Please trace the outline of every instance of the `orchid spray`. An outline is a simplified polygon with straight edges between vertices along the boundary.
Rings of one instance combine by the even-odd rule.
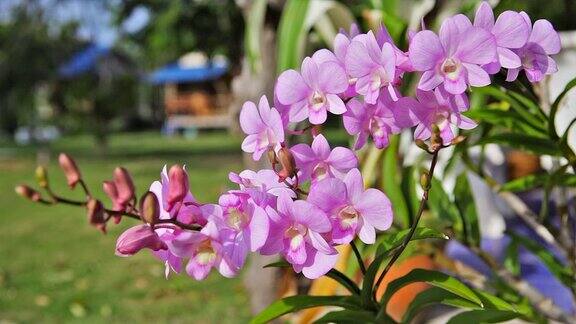
[[[328,313],[323,322],[341,322],[353,318],[370,322],[400,322],[387,312],[387,304],[394,293],[408,283],[418,280],[430,282],[438,288],[421,299],[420,303],[442,302],[495,312],[504,318],[529,317],[500,298],[479,290],[473,290],[443,272],[417,270],[389,284],[383,295],[377,292],[390,270],[412,240],[429,237],[446,238],[444,234],[424,232],[418,225],[427,205],[440,152],[465,140],[459,131],[474,129],[478,124],[466,115],[470,107],[467,93],[471,87],[484,87],[492,84],[491,75],[502,73],[512,82],[523,69],[529,81],[536,82],[557,69],[552,56],[560,50],[559,37],[548,21],[539,20],[532,24],[526,13],[507,11],[495,18],[488,3],[481,3],[474,21],[461,14],[445,19],[437,33],[429,29],[412,33],[406,51],[399,49],[383,26],[377,32],[337,34],[332,51],[323,49],[304,59],[299,70],[286,70],[278,76],[274,98],[261,97],[258,102],[245,102],[240,114],[240,127],[246,135],[241,148],[255,160],[268,158],[272,168],[229,174],[236,187],[222,194],[216,203],[197,202],[191,191],[186,168],[177,165],[164,169],[138,201],[130,173],[121,167],[114,171],[113,181],[104,181],[103,187],[112,204],[111,209],[94,199],[73,159],[64,153],[59,160],[70,187],[81,186],[87,200],[77,201],[62,197],[52,190],[42,167],[37,170],[40,185],[47,193],[47,197],[27,186],[17,186],[17,193],[33,201],[48,205],[63,203],[86,207],[90,224],[105,232],[111,218],[117,223],[127,217],[141,222],[118,237],[115,254],[126,257],[147,249],[166,266],[166,274],[184,272],[196,280],[204,280],[213,269],[226,277],[237,276],[250,253],[279,256],[283,261],[275,265],[288,267],[310,279],[327,276],[341,283],[349,292],[342,296],[298,298],[303,296],[289,297],[271,306],[253,320],[257,323],[269,321],[286,313],[317,306],[337,306],[345,310]],[[390,145],[392,136],[413,129],[415,143],[428,155],[429,167],[421,176],[421,198],[414,208],[409,229],[398,232],[383,244],[379,238],[395,224],[394,203],[382,190],[366,187],[359,163],[364,145],[383,150]],[[339,116],[347,133],[354,137],[352,148],[331,146],[321,127],[332,115]],[[357,259],[361,277],[351,277],[335,269],[343,246],[349,246]],[[415,97],[404,96],[400,90],[408,73],[419,78]],[[291,145],[288,134],[306,135],[309,130],[312,142]],[[379,243],[377,250],[359,249],[359,242],[367,246]],[[566,320],[563,314],[548,312],[550,319]],[[544,312],[542,304],[528,298],[536,310]],[[308,125],[301,131],[293,131],[303,123]]]

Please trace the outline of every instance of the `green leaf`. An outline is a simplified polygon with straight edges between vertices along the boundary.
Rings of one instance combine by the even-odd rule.
[[[348,277],[343,273],[335,269],[331,269],[325,276],[326,276],[338,282],[339,283],[353,294],[360,295],[360,290],[357,284]],[[274,267],[279,268],[289,268],[293,266],[283,259],[282,261],[274,262],[266,265],[262,268],[270,268]]]
[[[362,300],[366,308],[373,304],[372,295],[372,286],[374,282],[376,274],[381,264],[396,248],[400,247],[411,229],[407,229],[390,234],[384,234],[378,237],[376,244],[372,245],[377,247],[375,260],[370,264],[364,277],[361,294]],[[448,236],[436,230],[423,227],[417,227],[410,241],[434,238],[448,240]]]
[[[306,36],[308,31],[305,27],[305,21],[309,6],[309,0],[287,0],[280,19],[278,30],[278,73],[293,68],[298,68],[303,57]]]
[[[390,138],[390,142],[384,153],[384,158],[382,175],[382,187],[384,192],[391,201],[394,212],[395,220],[399,220],[401,228],[405,228],[410,226],[410,218],[408,212],[408,208],[400,187],[400,180],[399,178],[400,174],[398,166],[398,161],[399,135],[395,135]]]
[[[441,180],[440,182],[435,176],[432,180],[432,186],[429,195],[428,205],[432,213],[438,218],[448,221],[451,226],[453,226],[455,232],[461,236],[463,229],[462,218],[458,209],[443,188]]]
[[[378,237],[375,245],[378,247],[376,254],[379,255],[383,253],[387,253],[395,249],[400,246],[410,231],[410,228],[390,234],[384,234]],[[411,239],[411,241],[427,239],[441,239],[446,240],[450,238],[447,235],[434,229],[423,227],[417,227]]]
[[[576,87],[576,78],[574,78],[566,85],[564,89],[555,100],[551,106],[549,117],[549,126],[548,130],[551,137],[553,138],[557,138],[559,137],[556,131],[555,121],[556,117],[560,104],[564,98],[570,91],[572,88]]]
[[[451,292],[438,287],[432,287],[417,295],[413,301],[410,304],[402,320],[402,323],[410,323],[412,320],[418,313],[424,307],[436,304],[441,304],[459,308],[478,309],[492,309],[516,312],[516,309],[511,305],[500,298],[483,291],[472,289],[482,302],[483,307]]]
[[[415,167],[411,166],[402,169],[402,175],[401,186],[409,212],[410,225],[412,222],[412,218],[410,215],[415,215],[418,209],[420,203],[420,199],[417,194],[416,189],[417,183],[416,176]]]
[[[482,307],[483,304],[479,297],[469,288],[457,279],[441,272],[423,269],[414,269],[409,273],[402,277],[390,282],[380,302],[383,305],[387,305],[391,297],[400,289],[414,282],[425,282],[431,285],[448,291],[458,296],[474,303]]]
[[[248,59],[248,61],[253,72],[258,72],[261,68],[261,50],[260,46],[261,32],[263,28],[267,4],[267,0],[256,0],[252,2],[245,28],[245,49]]]
[[[512,241],[507,247],[505,252],[505,256],[503,264],[506,269],[515,275],[520,275],[520,270],[521,270],[520,266],[519,255],[519,245],[517,241]]]
[[[540,119],[538,114],[529,110],[529,107],[524,106],[520,102],[510,95],[509,95],[505,89],[494,86],[489,86],[485,87],[479,88],[474,88],[474,90],[505,102],[509,103],[511,108],[515,110],[523,121],[529,124],[533,127],[541,130],[546,133],[546,127],[545,120]]]
[[[563,283],[568,286],[573,286],[576,282],[574,279],[572,272],[568,267],[564,266],[562,262],[554,257],[554,255],[544,247],[532,240],[508,231],[507,230],[507,234],[509,234],[513,241],[517,242],[539,258],[546,266],[554,276],[555,276]]]
[[[278,31],[278,61],[277,72],[279,73],[291,68],[298,68],[304,56],[307,37],[310,30],[314,27],[320,37],[326,42],[328,46],[332,46],[332,42],[339,28],[348,28],[354,21],[354,17],[350,10],[344,5],[334,0],[287,0],[280,21]]]
[[[507,321],[521,316],[519,313],[509,311],[493,310],[474,310],[458,314],[451,318],[447,323],[450,324],[459,324],[482,323],[495,323]]]
[[[373,287],[376,275],[379,269],[381,264],[386,258],[389,254],[389,252],[385,252],[377,255],[368,268],[365,274],[363,279],[362,288],[360,296],[361,300],[361,304],[364,309],[370,309],[374,310],[378,307],[373,298]]]
[[[375,314],[371,312],[362,310],[342,310],[338,311],[335,311],[328,313],[319,319],[313,322],[317,324],[326,323],[348,323],[352,324],[357,323],[376,323]]]
[[[517,312],[515,307],[504,300],[498,297],[481,290],[476,289],[472,289],[481,300],[485,309],[492,309],[510,311]]]
[[[521,192],[542,186],[546,181],[548,174],[546,173],[541,173],[539,174],[532,174],[512,180],[506,183],[501,186],[499,191]]]
[[[477,211],[474,198],[471,192],[470,185],[468,181],[466,173],[462,173],[457,178],[454,190],[455,203],[462,218],[464,233],[464,239],[469,243],[478,246],[480,242],[480,234]]]
[[[543,121],[547,121],[547,117],[544,113],[539,104],[531,99],[517,92],[508,89],[507,93],[515,99],[530,111],[534,114],[539,116]]]
[[[550,174],[546,173],[539,173],[537,174],[532,174],[512,180],[504,184],[500,187],[500,191],[521,192],[533,189],[545,185],[548,178],[550,178]],[[557,177],[552,185],[571,187],[576,186],[576,175],[572,174],[568,174],[564,173],[561,177]]]
[[[509,147],[526,151],[540,155],[562,156],[557,143],[551,140],[517,133],[502,133],[482,138],[482,139],[475,144],[482,145],[491,143],[504,145]]]
[[[357,284],[348,277],[343,273],[335,269],[331,269],[326,275],[328,277],[338,282],[339,283],[353,294],[358,295],[360,294],[360,290]]]
[[[280,260],[282,261],[279,261],[267,264],[268,265],[263,266],[263,268],[288,268],[292,266],[291,264],[284,260]]]
[[[423,308],[431,305],[440,304],[463,308],[471,308],[475,309],[480,307],[478,305],[449,291],[436,287],[432,287],[418,294],[409,305],[402,319],[401,323],[411,323],[413,319]]]
[[[477,121],[487,123],[504,128],[509,131],[515,131],[538,137],[547,138],[548,136],[546,130],[540,127],[535,127],[528,123],[524,122],[520,115],[515,111],[511,110],[493,109],[477,109],[473,110],[469,110],[465,115]]]
[[[353,298],[352,296],[318,296],[298,295],[296,296],[287,297],[276,301],[269,306],[252,319],[250,323],[254,324],[265,323],[286,314],[309,308],[321,306],[335,306],[347,309],[358,310],[360,309],[357,298]]]

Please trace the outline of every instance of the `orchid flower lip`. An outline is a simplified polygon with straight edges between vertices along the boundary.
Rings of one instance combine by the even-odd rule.
[[[440,69],[443,74],[448,78],[452,80],[457,80],[459,77],[461,68],[461,64],[457,58],[446,58],[442,63]]]

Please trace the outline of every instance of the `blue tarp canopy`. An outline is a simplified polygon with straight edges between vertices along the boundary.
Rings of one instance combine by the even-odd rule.
[[[58,70],[60,77],[67,78],[72,78],[85,73],[93,71],[96,66],[99,59],[109,53],[111,49],[109,47],[105,47],[93,44],[92,44],[83,50],[75,54],[71,59],[60,66]]]
[[[228,66],[221,64],[208,65],[196,67],[181,67],[176,62],[165,66],[151,73],[148,78],[148,81],[154,84],[176,83],[183,82],[196,82],[209,81],[217,79],[223,75],[228,71]]]

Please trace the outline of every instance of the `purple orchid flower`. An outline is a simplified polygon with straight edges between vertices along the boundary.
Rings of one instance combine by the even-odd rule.
[[[197,224],[202,226],[206,224],[208,219],[214,212],[214,205],[210,204],[202,205],[198,203],[192,194],[188,190],[187,180],[176,178],[170,179],[165,165],[161,173],[161,181],[154,181],[151,185],[149,190],[155,194],[158,200],[160,207],[159,219],[175,219],[186,224]],[[154,255],[165,264],[166,277],[172,271],[176,273],[180,273],[182,265],[182,258],[175,255],[169,250],[153,251]],[[161,227],[154,230],[165,244],[169,244],[180,231],[172,228]],[[170,187],[185,187],[184,194],[181,201],[176,201],[170,209],[168,198],[170,195]],[[178,181],[183,182],[177,186],[171,185],[171,181]],[[184,168],[184,174],[182,178],[188,178]]]
[[[259,160],[263,153],[270,149],[276,150],[280,148],[280,144],[284,141],[284,127],[280,114],[275,108],[271,108],[266,97],[262,95],[257,108],[254,103],[248,101],[244,104],[240,114],[240,125],[244,133],[248,135],[244,140],[242,144],[242,151],[249,153],[253,153],[253,160]]]
[[[495,74],[503,67],[508,69],[519,68],[521,65],[520,57],[511,49],[519,49],[525,45],[530,34],[530,26],[525,22],[523,17],[519,13],[512,11],[504,11],[495,21],[492,9],[487,2],[482,2],[475,13],[474,26],[479,27],[487,31],[493,35],[496,42],[496,49],[498,57],[497,61],[490,63],[484,67],[487,72],[491,74]]]
[[[315,52],[312,57],[315,61],[319,63],[328,62],[333,62],[339,65],[344,70],[346,70],[346,65],[345,61],[348,50],[351,43],[351,38],[346,34],[341,32],[336,35],[334,42],[334,53],[326,49],[321,49]],[[341,98],[349,98],[353,97],[357,95],[356,88],[355,86],[358,78],[348,76],[348,86],[346,90],[342,93],[340,95]],[[354,34],[355,36],[359,34]]]
[[[342,177],[351,169],[357,167],[358,161],[353,151],[347,148],[341,147],[337,147],[331,150],[329,144],[324,136],[320,134],[315,137],[311,146],[304,144],[298,144],[291,148],[293,154],[296,161],[296,164],[301,173],[298,178],[303,181],[312,178],[312,183],[328,177]]]
[[[477,126],[475,122],[460,113],[468,108],[468,100],[464,94],[458,95],[453,95],[440,88],[431,91],[427,91],[417,90],[417,96],[419,104],[412,107],[414,113],[419,121],[414,134],[415,138],[423,140],[430,138],[432,131],[432,125],[434,124],[438,126],[440,130],[440,135],[444,144],[448,144],[454,139],[455,135],[451,128],[451,124],[461,129],[471,129]]]
[[[400,78],[404,72],[410,72],[414,71],[413,67],[409,58],[408,53],[403,51],[396,46],[385,25],[380,24],[376,36],[377,43],[382,47],[386,42],[392,45],[394,52],[396,56],[396,78],[394,83],[400,83]]]
[[[202,280],[206,278],[212,268],[216,268],[225,277],[231,278],[237,274],[237,270],[229,258],[224,252],[223,242],[226,238],[222,238],[220,231],[215,221],[211,220],[202,228],[201,232],[184,231],[176,235],[174,239],[170,241],[169,248],[175,255],[181,258],[189,258],[186,268],[186,272],[192,277],[197,280]]]
[[[280,253],[293,267],[294,271],[298,273],[302,272],[308,279],[315,279],[327,273],[336,263],[338,256],[337,252],[326,240],[321,234],[331,232],[331,224],[325,213],[317,207],[303,200],[293,201],[288,195],[279,195],[277,202],[277,211],[268,206],[266,210],[272,222],[267,242],[259,253],[269,255]]]
[[[558,34],[549,21],[542,19],[536,21],[533,26],[529,17],[526,13],[520,12],[526,23],[530,28],[530,35],[526,44],[521,48],[514,51],[520,58],[522,65],[518,68],[508,70],[507,81],[514,81],[518,76],[520,70],[524,70],[529,81],[532,82],[539,82],[547,75],[555,73],[558,69],[555,61],[549,56],[560,53],[561,47],[561,42]]]
[[[220,196],[219,203],[223,212],[221,217],[215,218],[219,224],[221,234],[225,237],[231,238],[223,243],[224,248],[232,263],[237,268],[241,268],[244,264],[247,255],[249,251],[254,252],[258,251],[264,244],[268,238],[269,224],[268,217],[265,211],[250,195],[245,192],[239,191],[231,191]],[[254,195],[259,191],[252,191]]]
[[[352,241],[357,234],[364,243],[372,245],[375,241],[376,229],[383,231],[391,226],[393,218],[391,203],[384,193],[372,188],[365,190],[362,177],[358,169],[352,169],[343,179],[331,178],[317,182],[311,187],[308,201],[317,206],[329,215],[332,225],[332,242],[339,244],[346,244]]]
[[[287,70],[280,75],[276,86],[276,94],[280,103],[290,106],[289,117],[289,122],[299,122],[309,118],[310,123],[317,125],[325,122],[327,118],[327,111],[338,115],[345,112],[345,106],[342,100],[338,95],[347,90],[348,82],[345,71],[336,63],[331,61],[319,63],[309,57],[304,59],[301,68],[301,74],[294,70]]]
[[[347,132],[351,135],[357,135],[354,147],[355,150],[362,148],[365,144],[369,136],[371,136],[376,147],[381,149],[388,145],[390,135],[399,133],[404,128],[415,125],[415,117],[413,116],[411,107],[417,105],[416,99],[405,97],[399,98],[395,103],[388,95],[384,95],[373,105],[364,103],[355,98],[348,102],[348,111],[344,114],[343,119],[344,126]]]
[[[496,50],[496,42],[490,33],[481,28],[472,26],[468,18],[462,15],[457,15],[445,21],[442,25],[438,36],[431,31],[425,30],[417,33],[412,40],[409,51],[409,56],[415,70],[424,72],[417,88],[427,91],[432,90],[442,84],[447,91],[453,94],[461,94],[466,90],[467,84],[478,87],[489,85],[491,81],[489,75],[481,66],[493,62],[497,59]]]
[[[346,65],[346,70],[350,76],[357,79],[355,87],[357,93],[363,95],[366,102],[374,105],[378,99],[382,88],[387,88],[389,93],[393,99],[397,99],[397,95],[393,85],[396,75],[396,55],[392,46],[390,43],[384,43],[381,47],[378,43],[373,33],[371,31],[366,34],[362,34],[355,37],[352,41],[347,50],[345,61]]]

